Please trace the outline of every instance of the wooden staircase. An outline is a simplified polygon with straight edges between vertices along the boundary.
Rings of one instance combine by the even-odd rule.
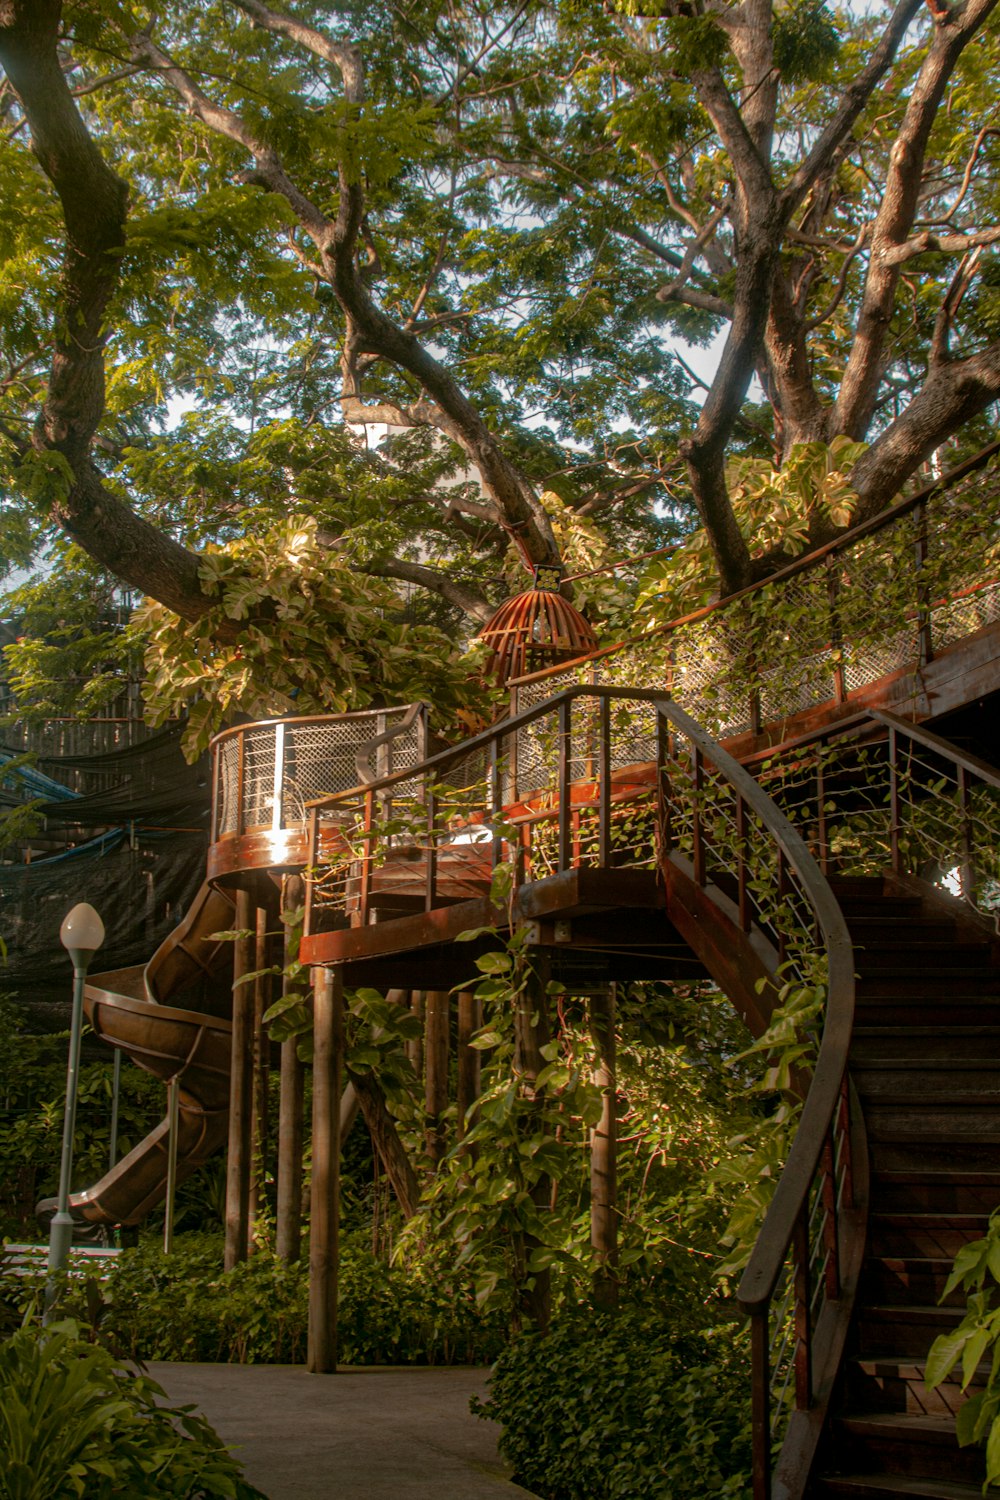
[[[848,1066],[862,1106],[870,1154],[871,1207],[865,1261],[839,1390],[808,1494],[878,1500],[918,1497],[929,1500],[973,1500],[981,1493],[985,1471],[982,1450],[957,1447],[954,1416],[963,1398],[956,1377],[932,1392],[924,1388],[925,1360],[935,1336],[958,1323],[965,1308],[961,1291],[939,1303],[957,1249],[984,1234],[990,1212],[1000,1201],[1000,971],[990,934],[970,931],[960,903],[951,917],[941,895],[906,894],[890,878],[831,880],[855,946],[858,997]]]

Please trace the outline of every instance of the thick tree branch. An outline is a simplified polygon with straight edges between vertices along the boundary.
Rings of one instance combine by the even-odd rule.
[[[855,521],[859,522],[875,514],[892,500],[911,473],[942,443],[981,414],[1000,397],[1000,339],[981,352],[967,358],[948,361],[933,367],[924,385],[897,419],[879,436],[854,467],[849,479],[863,500]]]
[[[988,229],[966,233],[937,234],[930,231],[924,231],[903,243],[885,250],[883,256],[883,263],[890,267],[900,265],[911,259],[928,252],[951,254],[963,253],[976,247],[983,247],[1000,242],[1000,227],[995,226]]]
[[[4,0],[0,7],[0,61],[25,110],[37,159],[59,197],[67,232],[60,293],[61,311],[54,338],[48,390],[33,436],[35,450],[60,453],[73,478],[52,505],[53,519],[105,567],[125,581],[149,593],[186,618],[198,619],[207,604],[199,583],[197,557],[139,517],[107,488],[90,459],[91,446],[105,407],[104,351],[107,338],[106,311],[118,282],[124,245],[128,189],[108,166],[87,131],[68,86],[56,47],[62,7],[58,0]]]
[[[871,235],[871,253],[856,333],[832,418],[831,431],[861,439],[866,435],[875,409],[883,356],[899,278],[899,261],[889,258],[907,241],[917,209],[927,144],[944,91],[963,50],[997,4],[997,0],[966,0],[966,4],[938,22],[926,57],[915,80],[890,157],[884,192]]]
[[[395,579],[415,584],[437,595],[480,623],[484,623],[494,614],[494,608],[485,598],[440,570],[421,564],[393,557],[380,559],[364,564],[364,571],[378,577]]]
[[[805,197],[850,133],[878,83],[890,66],[907,29],[923,4],[923,0],[900,0],[867,64],[845,89],[838,107],[829,123],[820,134],[802,164],[783,189],[783,195],[793,210]]]

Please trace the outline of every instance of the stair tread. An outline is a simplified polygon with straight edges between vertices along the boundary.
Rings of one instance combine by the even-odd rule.
[[[875,1473],[821,1475],[821,1483],[830,1493],[854,1494],[876,1500],[883,1496],[918,1496],[929,1500],[981,1500],[983,1493],[981,1485],[974,1482],[966,1483],[949,1479]],[[1000,1494],[994,1487],[986,1492],[987,1496]]]
[[[1000,1187],[1000,1171],[957,1171],[928,1167],[918,1167],[910,1169],[892,1169],[878,1170],[873,1174],[875,1182],[888,1185],[899,1185],[922,1184],[940,1186],[954,1184],[962,1186],[977,1185]]]
[[[965,1210],[939,1212],[917,1208],[912,1210],[873,1210],[870,1214],[870,1222],[888,1227],[906,1227],[929,1228],[956,1227],[972,1228],[988,1224],[989,1213]]]
[[[836,1422],[854,1432],[873,1429],[883,1433],[897,1431],[902,1436],[945,1443],[956,1443],[955,1422],[952,1416],[931,1416],[926,1414],[860,1411],[843,1413],[836,1418]]]
[[[982,1057],[906,1057],[879,1056],[851,1060],[851,1070],[868,1072],[881,1070],[894,1071],[942,1071],[946,1070],[969,1071],[983,1071],[992,1066],[1000,1073],[1000,1058]]]

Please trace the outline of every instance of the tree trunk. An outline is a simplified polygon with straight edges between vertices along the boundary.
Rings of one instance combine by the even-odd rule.
[[[373,1074],[356,1075],[352,1074],[350,1080],[356,1090],[361,1110],[373,1144],[405,1217],[409,1219],[415,1214],[419,1195],[417,1179],[387,1107],[382,1089]]]

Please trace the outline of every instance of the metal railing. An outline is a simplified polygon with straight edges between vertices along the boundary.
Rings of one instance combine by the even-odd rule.
[[[822,869],[842,875],[879,875],[887,870],[916,877],[962,899],[974,911],[996,924],[1000,918],[1000,771],[930,731],[883,710],[841,721],[756,759],[763,784],[809,842]]]
[[[574,686],[414,768],[318,801],[311,807],[306,935],[344,925],[365,926],[387,901],[429,911],[464,894],[485,895],[496,866],[508,861],[514,886],[581,868],[656,867],[671,861],[699,891],[701,902],[726,910],[748,945],[767,958],[772,982],[759,1003],[766,1017],[782,989],[797,984],[826,989],[827,1001],[815,1067],[791,1152],[738,1294],[752,1321],[755,1497],[770,1496],[771,1448],[794,1410],[806,1412],[827,1369],[844,1288],[842,1269],[859,1242],[852,1185],[858,1121],[851,1118],[846,1064],[855,1003],[852,946],[837,902],[802,837],[752,777],[663,692],[607,686]],[[341,833],[340,853],[331,857],[331,825]]]
[[[950,645],[1000,618],[1000,462],[1000,443],[994,443],[963,465],[859,527],[739,593],[684,616],[647,635],[524,678],[512,685],[514,709],[525,708],[575,682],[663,687],[718,738],[758,733],[764,726],[826,704],[842,704],[857,689],[903,670],[920,670]]]
[[[424,760],[427,754],[427,708],[422,702],[385,709],[375,709],[334,716],[307,716],[260,721],[234,727],[216,736],[212,742],[212,810],[211,843],[263,829],[276,833],[305,826],[308,802],[321,794],[349,788],[362,781]]]

